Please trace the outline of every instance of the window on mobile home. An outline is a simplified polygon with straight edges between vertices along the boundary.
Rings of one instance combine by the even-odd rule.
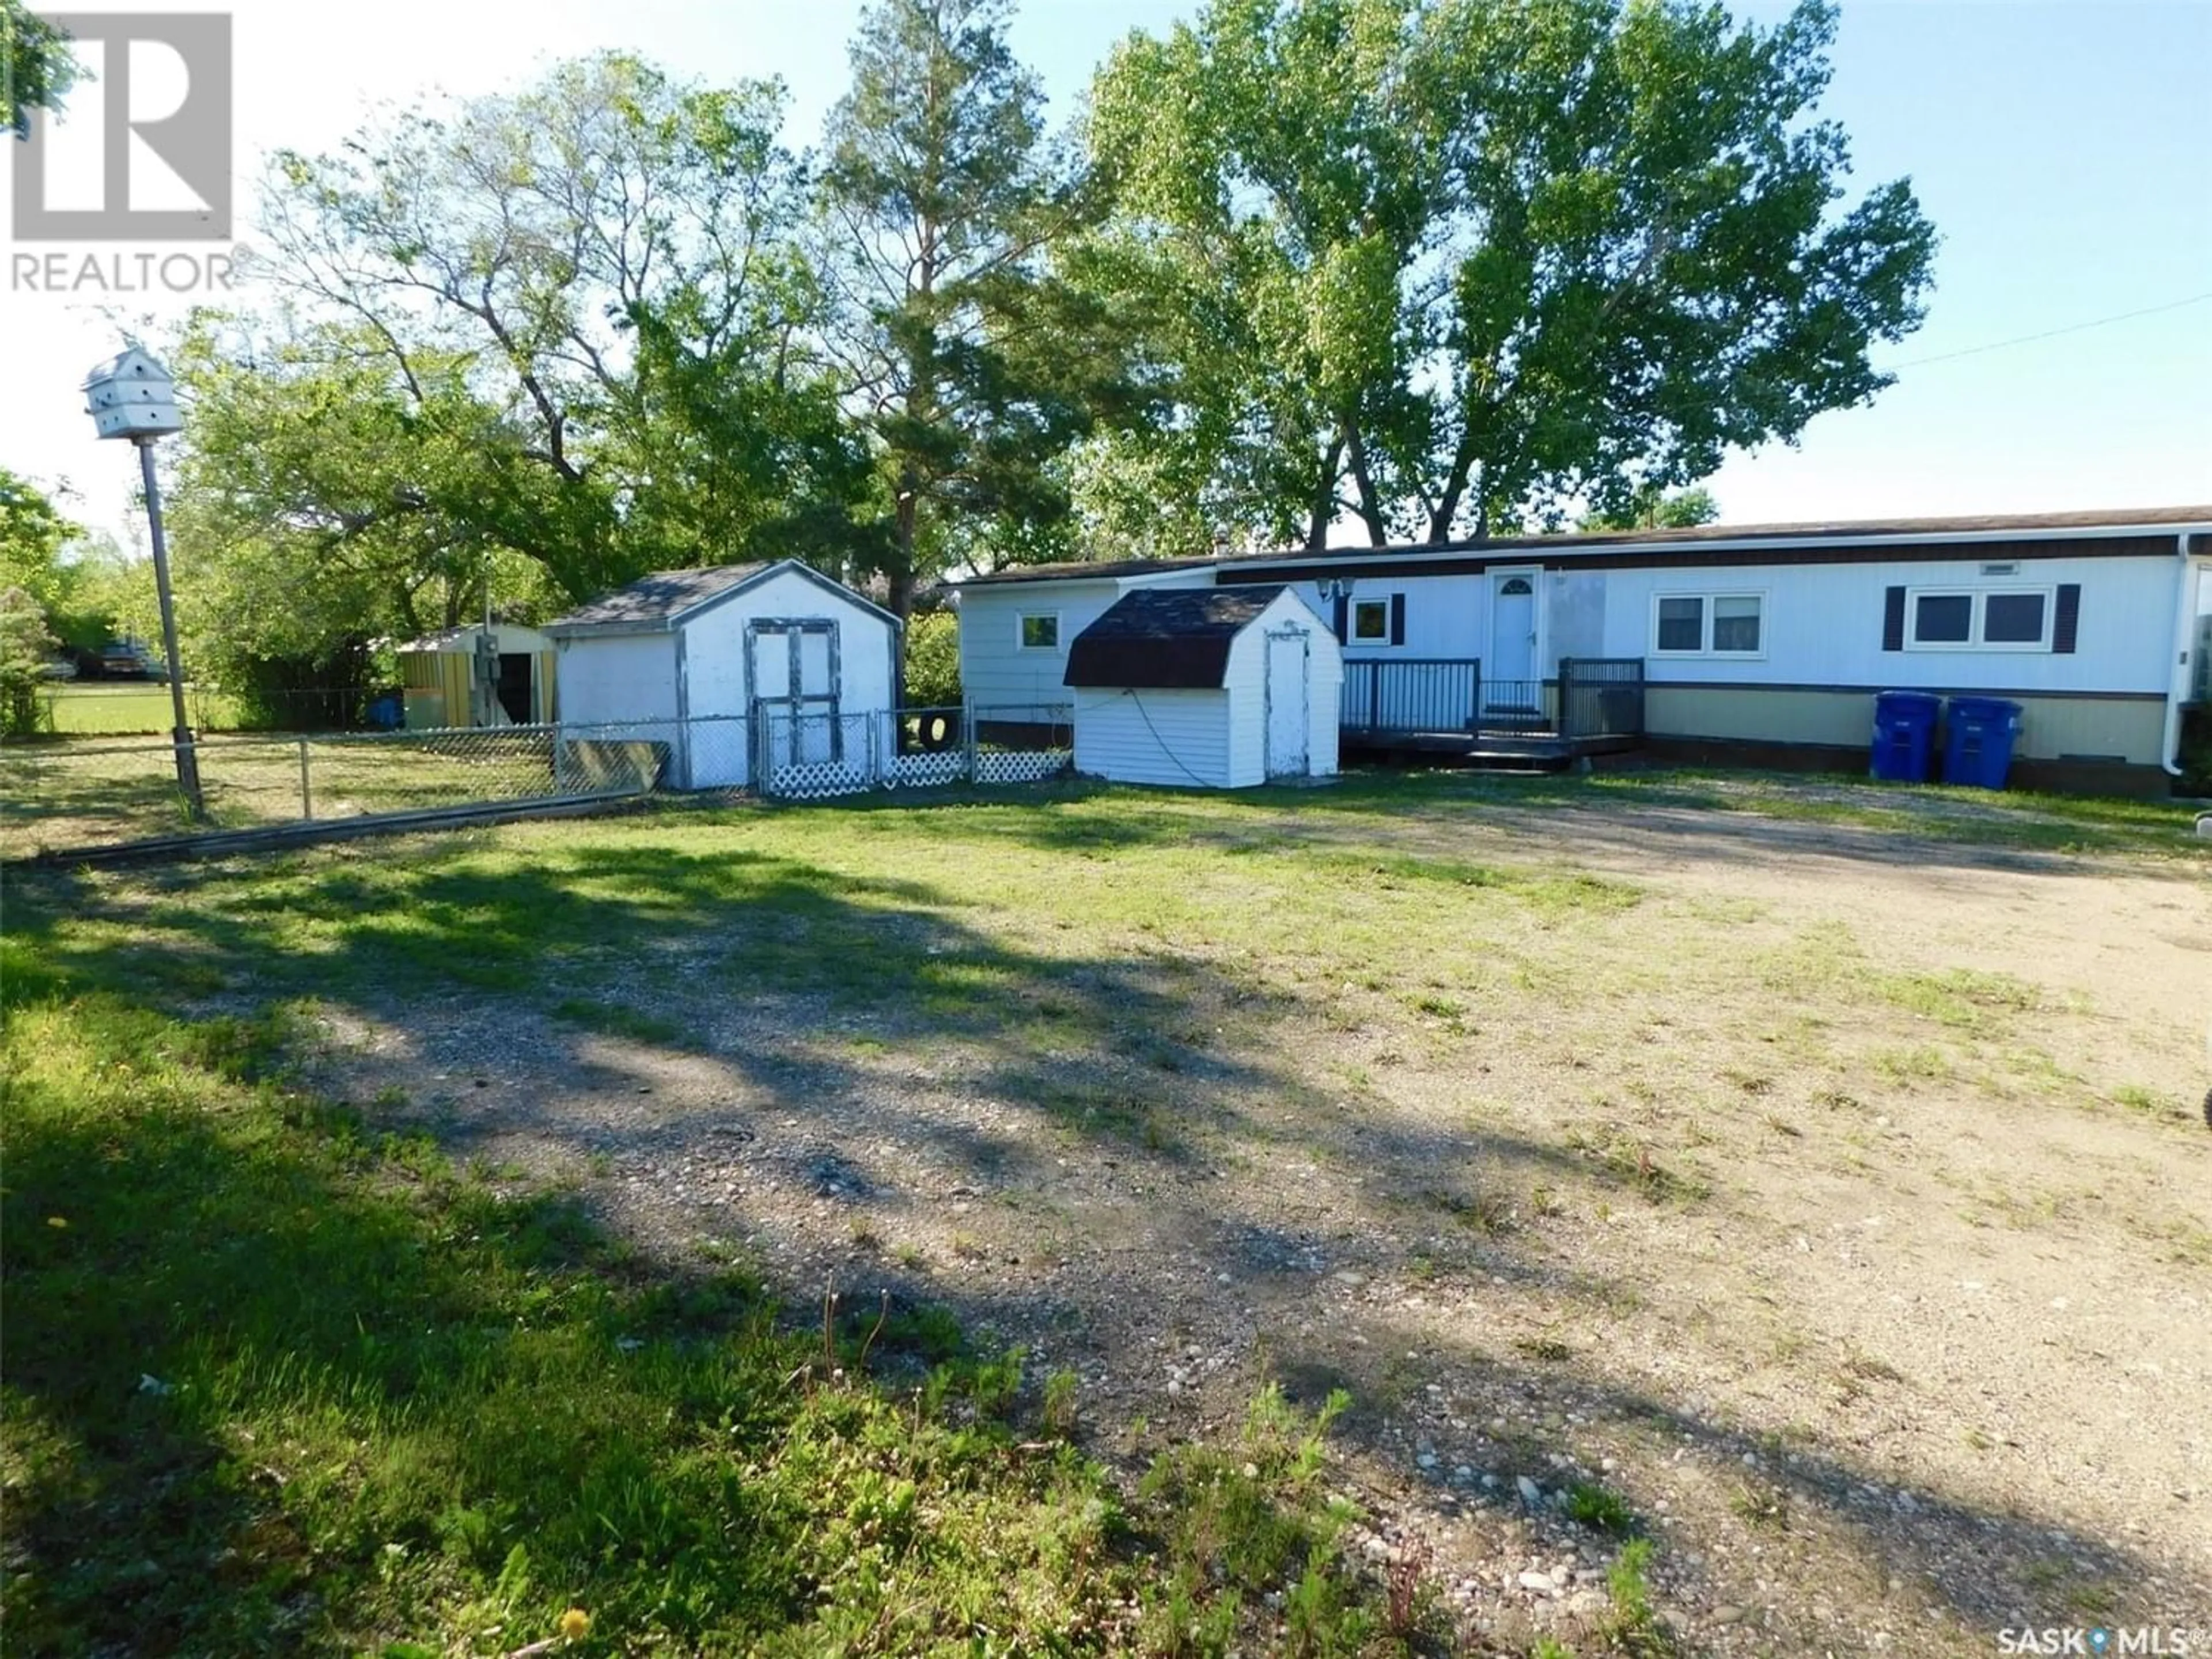
[[[1712,595],[1659,595],[1654,602],[1652,650],[1657,655],[1758,656],[1763,652],[1764,594],[1741,593]]]
[[[1907,644],[1916,649],[2043,650],[2051,648],[2052,590],[2009,588],[1960,590],[1913,590],[1910,596],[1911,624]]]

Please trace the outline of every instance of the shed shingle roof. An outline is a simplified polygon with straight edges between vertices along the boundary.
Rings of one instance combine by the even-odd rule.
[[[587,629],[650,628],[667,625],[682,614],[768,570],[770,562],[754,562],[656,572],[580,607],[546,625],[548,633]]]
[[[1227,588],[1140,590],[1123,596],[1077,636],[1071,647],[1064,683],[1070,687],[1217,688],[1223,684],[1231,648],[1236,637],[1287,589],[1281,584]]]

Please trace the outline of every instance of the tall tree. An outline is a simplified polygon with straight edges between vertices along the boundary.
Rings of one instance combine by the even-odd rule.
[[[27,590],[17,585],[0,588],[0,737],[23,738],[34,735],[41,725],[42,704],[39,695],[46,660],[58,644],[49,631],[45,609]]]
[[[446,474],[395,491],[377,473],[395,447],[378,435],[362,478],[331,480],[324,517],[420,518],[426,499],[471,534],[537,560],[566,593],[582,598],[655,566],[744,558],[765,527],[826,503],[790,500],[792,482],[840,487],[839,435],[819,418],[833,395],[805,342],[818,300],[793,240],[804,200],[797,164],[780,144],[784,93],[767,82],[714,89],[682,84],[634,58],[613,54],[559,65],[525,93],[410,114],[327,156],[279,155],[269,194],[266,271],[289,306],[288,378],[326,371],[335,382],[372,378],[375,416]],[[798,465],[823,443],[833,451],[823,465]]]
[[[361,328],[324,325],[271,345],[202,314],[168,357],[193,405],[172,490],[180,622],[195,668],[238,692],[292,699],[306,690],[336,693],[338,714],[365,690],[372,639],[410,636],[468,621],[495,600],[508,616],[548,608],[558,592],[544,566],[514,550],[510,526],[539,521],[527,493],[538,478],[509,455],[497,412],[473,398],[460,364],[417,353],[411,388]]]
[[[22,586],[49,607],[55,602],[54,585],[60,580],[62,550],[81,532],[60,511],[51,495],[29,480],[0,465],[0,587]]]
[[[882,563],[894,610],[907,613],[915,584],[956,560],[991,563],[1058,526],[1067,512],[1066,489],[1052,465],[1119,391],[1103,304],[1049,271],[1047,249],[1081,216],[1084,198],[1046,140],[1038,82],[1008,49],[1006,0],[875,0],[851,48],[852,87],[830,115],[820,195],[825,238],[821,264],[836,300],[830,335],[853,405],[875,444],[894,530]]]
[[[1668,491],[1646,484],[1626,502],[1613,509],[1584,514],[1576,527],[1587,532],[1686,528],[1713,523],[1721,516],[1718,504],[1709,489],[1698,486],[1678,491]]]
[[[1319,544],[1347,511],[1376,543],[1401,535],[1437,540],[1528,519],[1555,523],[1577,500],[1602,513],[1712,472],[1728,448],[1795,437],[1816,413],[1868,400],[1888,381],[1870,367],[1869,348],[1917,325],[1936,238],[1904,180],[1839,209],[1849,158],[1842,131],[1811,114],[1827,79],[1833,7],[1808,0],[1773,29],[1735,26],[1721,9],[1680,0],[1212,0],[1194,25],[1123,43],[1097,78],[1091,131],[1094,158],[1118,202],[1104,254],[1182,322],[1170,344],[1191,403],[1170,438],[1241,484],[1250,522]]]
[[[82,72],[69,45],[69,37],[51,21],[32,11],[19,0],[0,0],[0,88],[2,126],[21,136],[27,136],[32,110],[58,111]]]

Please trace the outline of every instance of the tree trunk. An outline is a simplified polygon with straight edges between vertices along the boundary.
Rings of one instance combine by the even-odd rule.
[[[1455,455],[1443,491],[1431,517],[1428,539],[1434,544],[1451,540],[1453,524],[1466,494],[1475,459],[1474,438],[1471,434],[1462,438]]]
[[[1318,550],[1326,547],[1328,530],[1334,517],[1336,483],[1345,446],[1345,434],[1340,431],[1332,441],[1321,463],[1315,492],[1311,500],[1309,525],[1304,544],[1308,550]]]
[[[1389,541],[1388,519],[1374,488],[1364,446],[1356,428],[1347,422],[1345,428],[1348,440],[1349,462],[1358,498],[1358,511],[1369,532],[1371,546],[1386,546]]]

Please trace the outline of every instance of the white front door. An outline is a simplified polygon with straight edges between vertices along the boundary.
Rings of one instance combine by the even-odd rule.
[[[1309,707],[1308,703],[1309,641],[1304,632],[1292,629],[1267,635],[1266,677],[1266,775],[1270,779],[1308,775]]]
[[[1492,622],[1490,650],[1482,665],[1485,705],[1486,708],[1532,710],[1540,705],[1541,687],[1537,681],[1537,620],[1534,574],[1527,572],[1493,572],[1492,575]]]

